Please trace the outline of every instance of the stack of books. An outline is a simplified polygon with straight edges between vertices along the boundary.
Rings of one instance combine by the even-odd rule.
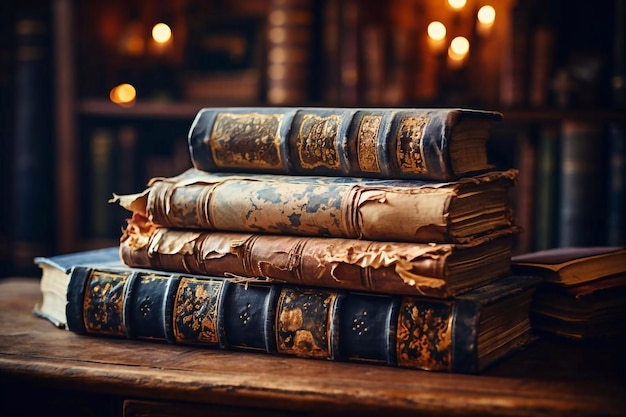
[[[111,201],[129,210],[128,224],[122,234],[119,247],[34,260],[42,267],[42,302],[36,313],[74,332],[94,336],[108,336],[309,358],[379,364],[424,370],[477,373],[534,339],[528,312],[539,278],[511,274],[513,239],[518,232],[510,196],[517,178],[517,170],[495,171],[488,161],[486,143],[491,122],[501,119],[500,113],[465,109],[234,108],[206,108],[198,113],[188,135],[190,155],[194,167],[174,177],[153,178],[144,190],[132,195],[115,195]]]
[[[512,258],[512,270],[518,273],[542,276],[544,279],[537,288],[531,308],[531,324],[538,333],[580,341],[607,339],[626,335],[626,247],[593,246],[591,247],[562,247],[548,249],[517,255]]]

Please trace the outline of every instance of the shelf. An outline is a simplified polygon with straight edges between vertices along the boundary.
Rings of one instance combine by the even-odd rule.
[[[113,118],[150,118],[193,119],[201,108],[211,106],[211,103],[202,103],[181,101],[177,102],[152,102],[148,101],[138,102],[131,107],[124,107],[111,102],[105,99],[89,98],[78,101],[78,112],[84,116],[108,117]],[[494,109],[503,113],[505,122],[541,123],[548,122],[555,122],[567,119],[609,121],[626,121],[626,109],[620,109],[517,109],[505,110]],[[228,106],[215,105],[219,107],[227,107]],[[306,107],[313,105],[309,103]]]
[[[80,115],[87,116],[107,117],[116,118],[158,118],[181,119],[193,119],[196,115],[203,105],[198,103],[184,102],[138,102],[130,107],[124,107],[103,99],[83,99],[78,102],[78,111]]]

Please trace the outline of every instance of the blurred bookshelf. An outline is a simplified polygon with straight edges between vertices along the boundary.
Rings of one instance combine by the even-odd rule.
[[[469,0],[465,1],[429,0],[234,0],[229,2],[189,0],[111,0],[103,3],[70,0],[26,1],[13,9],[45,6],[50,14],[53,100],[50,117],[54,120],[54,200],[49,210],[56,220],[54,238],[49,246],[51,254],[116,243],[119,227],[112,227],[110,236],[94,236],[88,208],[98,198],[106,203],[108,195],[92,196],[94,187],[110,192],[139,191],[151,175],[173,175],[191,162],[185,160],[186,134],[198,109],[210,106],[462,107],[502,111],[504,118],[489,140],[496,167],[519,167],[521,187],[515,201],[523,215],[524,236],[518,251],[570,244],[564,241],[538,243],[536,225],[557,224],[561,215],[555,200],[550,220],[538,221],[539,169],[542,149],[552,149],[553,175],[560,182],[563,134],[562,124],[580,120],[599,126],[587,140],[618,153],[626,121],[624,0],[580,4],[567,1]],[[609,209],[623,207],[623,157],[605,153],[599,162],[605,170],[597,179],[606,199],[613,190],[612,204],[605,203],[597,216],[618,218],[602,228],[624,228],[623,215],[610,215]],[[626,230],[615,235],[606,231],[593,244],[626,244]],[[117,179],[98,185],[92,182],[107,171],[93,171],[93,158],[99,158],[100,169],[114,169]],[[123,220],[111,205],[106,211],[120,227]],[[121,169],[120,151],[133,166],[132,172]],[[431,22],[439,22],[447,30],[442,38],[436,27],[429,29]],[[158,23],[165,23],[164,33],[152,35]],[[464,37],[460,49],[451,47],[456,37]],[[555,147],[541,146],[545,140],[557,142]],[[122,88],[133,86],[129,97]]]

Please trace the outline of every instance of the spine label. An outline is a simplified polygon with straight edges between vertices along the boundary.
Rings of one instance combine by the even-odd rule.
[[[396,151],[396,155],[399,167],[403,173],[426,174],[428,170],[425,162],[422,141],[424,130],[429,121],[429,117],[406,117],[401,119],[398,133],[398,137]]]
[[[301,167],[305,169],[311,169],[319,167],[324,167],[332,169],[340,169],[341,165],[339,157],[339,128],[341,121],[341,115],[333,115],[322,117],[315,115],[305,115],[300,125],[296,142]]]
[[[241,114],[221,113],[217,116],[208,141],[214,162],[218,168],[255,168],[275,170],[282,169],[283,165],[280,152],[280,127],[285,115],[277,114],[261,114],[257,113]]]

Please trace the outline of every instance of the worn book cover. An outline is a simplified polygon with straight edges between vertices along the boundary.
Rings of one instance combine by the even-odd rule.
[[[541,284],[537,289],[531,311],[533,326],[539,331],[558,335],[569,339],[580,340],[587,340],[604,338],[626,334],[626,273],[623,273],[568,287],[547,283]]]
[[[56,276],[44,269],[42,281],[64,278],[58,297],[63,300],[50,315],[59,317],[70,331],[84,335],[187,345],[196,347],[246,351],[313,359],[355,362],[443,372],[476,373],[515,351],[533,339],[528,312],[537,278],[511,275],[455,298],[447,300],[346,291],[321,287],[298,286],[254,280],[241,280],[116,266],[116,247],[106,251],[110,259],[91,259],[92,253],[74,254],[72,266],[51,260],[41,262],[58,267]],[[43,291],[44,302],[52,294]]]
[[[503,229],[464,244],[445,244],[371,241],[362,239],[311,237],[225,232],[208,232],[203,230],[171,229],[156,224],[135,213],[121,237],[120,251],[123,262],[131,267],[146,268],[220,276],[231,276],[249,278],[262,278],[274,281],[336,288],[400,294],[421,294],[436,297],[449,297],[493,281],[509,273],[513,237],[517,232],[516,228]]]
[[[42,301],[34,307],[35,314],[47,319],[60,328],[66,328],[67,324],[65,315],[66,297],[66,291],[70,276],[71,269],[77,265],[118,268],[125,267],[121,260],[118,246],[51,256],[39,256],[34,258],[33,262],[41,271],[41,278],[40,287],[42,294]]]
[[[584,283],[612,275],[626,273],[626,247],[604,246],[595,246],[591,247],[560,247],[516,255],[512,259],[512,268],[519,273],[543,275],[547,281],[567,286]]]
[[[414,180],[391,180],[348,177],[300,176],[261,174],[208,173],[192,168],[174,177],[154,177],[142,193],[116,196],[112,200],[131,212],[136,212],[164,227],[202,230],[353,238],[386,241],[461,243],[497,230],[509,228],[514,224],[511,196],[518,174],[516,170],[494,171],[449,182]]]
[[[542,277],[545,281],[538,286],[531,311],[533,324],[537,330],[571,339],[580,340],[612,336],[624,333],[626,328],[626,247],[602,247],[577,247],[555,248],[519,255],[512,257],[512,270],[517,273],[532,274]]]
[[[491,111],[455,108],[380,108],[233,107],[229,108],[206,108],[199,111],[189,131],[188,140],[193,164],[196,168],[212,172],[219,171],[389,178],[410,178],[440,180],[455,179],[473,172],[486,171],[494,167],[488,160],[486,143],[491,125],[502,118],[502,114]]]

